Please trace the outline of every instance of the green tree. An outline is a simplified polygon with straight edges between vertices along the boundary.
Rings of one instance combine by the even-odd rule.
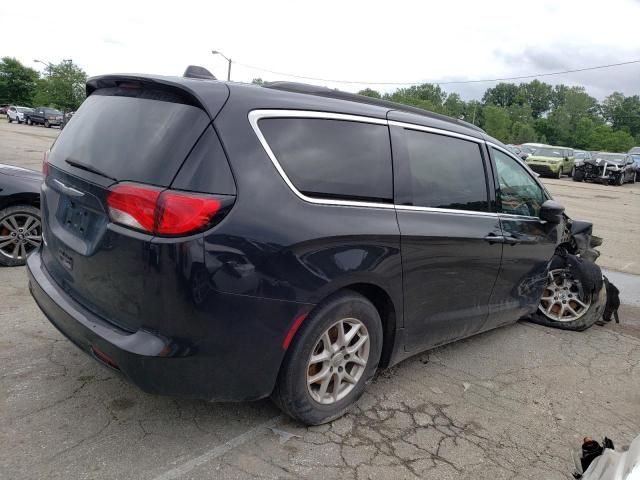
[[[479,126],[483,126],[484,124],[483,106],[482,103],[476,100],[472,100],[465,103],[465,106],[463,114],[464,116],[464,120],[475,125]]]
[[[511,139],[510,134],[511,121],[508,112],[504,109],[490,104],[483,109],[484,121],[484,128],[487,133],[505,143],[509,143]]]
[[[447,97],[443,105],[444,111],[445,114],[455,118],[464,118],[465,108],[465,102],[461,98],[459,94],[455,93],[450,93]]]
[[[621,92],[616,92],[605,98],[602,104],[602,110],[604,118],[611,123],[612,126],[617,129],[623,129],[627,131],[633,136],[640,135],[640,96],[636,95],[635,96],[625,97]]]
[[[358,94],[361,95],[379,99],[382,98],[381,94],[377,91],[370,88],[366,88],[366,89],[359,91]]]
[[[627,132],[623,130],[614,130],[610,125],[599,125],[593,129],[589,139],[589,149],[594,150],[617,152],[626,152],[634,145],[635,141],[633,137]]]
[[[590,143],[590,138],[593,131],[595,127],[594,122],[591,118],[585,117],[580,117],[577,122],[575,128],[574,141],[572,146],[579,148],[588,148]]]
[[[399,89],[391,94],[384,94],[384,99],[440,113],[444,111],[443,104],[447,98],[447,94],[440,86],[432,84],[426,83],[420,85]]]
[[[250,82],[253,84],[262,86],[265,83],[262,78],[255,78]]]
[[[520,85],[520,91],[525,103],[531,108],[531,113],[534,118],[538,118],[542,114],[548,111],[551,105],[552,89],[551,85],[545,83],[538,80],[534,80],[528,83],[524,83]]]
[[[486,105],[492,105],[500,107],[508,107],[515,103],[519,93],[519,88],[517,85],[510,83],[498,83],[495,87],[487,89],[484,94],[482,100]]]
[[[70,60],[64,60],[56,65],[50,65],[47,69],[46,75],[43,82],[38,82],[37,89],[35,97],[40,105],[49,105],[67,111],[76,110],[85,98],[85,85],[87,77],[86,73],[79,67]]]
[[[30,106],[34,95],[39,74],[36,70],[25,66],[15,58],[7,57],[3,57],[0,61],[0,103]]]
[[[511,128],[511,141],[516,144],[520,144],[530,142],[537,142],[537,135],[535,130],[531,124],[519,122],[514,122]]]

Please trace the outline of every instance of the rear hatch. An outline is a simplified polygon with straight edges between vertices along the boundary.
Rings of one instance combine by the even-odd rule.
[[[215,112],[207,112],[193,93],[178,85],[109,77],[103,81],[96,81],[88,97],[55,142],[45,163],[45,181],[42,192],[42,205],[44,244],[42,259],[48,273],[70,296],[90,310],[126,330],[135,331],[161,312],[162,303],[158,297],[157,273],[154,269],[152,246],[156,234],[154,206],[149,217],[149,194],[155,203],[163,193],[176,192],[168,189],[179,175],[181,167],[200,143],[210,140],[215,133],[210,125],[212,118],[226,101],[228,89],[223,85],[216,89],[220,98],[214,102]],[[192,200],[191,194],[177,193],[178,200]],[[148,217],[153,220],[148,224],[143,220]],[[217,193],[235,193],[230,190]]]

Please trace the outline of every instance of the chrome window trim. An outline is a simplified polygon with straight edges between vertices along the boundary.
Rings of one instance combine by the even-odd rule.
[[[289,178],[280,164],[259,127],[258,122],[264,118],[315,118],[341,120],[382,125],[393,125],[405,128],[440,134],[472,141],[479,144],[485,144],[484,140],[440,129],[401,122],[363,116],[317,111],[258,109],[249,112],[248,119],[253,130],[272,163],[281,177],[293,193],[302,200],[311,204],[350,207],[362,207],[386,209],[395,209],[403,211],[411,211],[489,217],[497,217],[498,213],[492,212],[472,211],[431,207],[404,205],[399,205],[392,203],[371,202],[310,197],[299,191]]]
[[[280,164],[261,131],[258,124],[259,120],[266,118],[313,118],[330,119],[387,125],[387,121],[383,119],[325,112],[293,110],[254,110],[248,113],[248,118],[251,125],[260,142],[274,166],[282,178],[295,195],[305,201],[313,204],[352,207],[361,207],[393,209],[395,204],[391,203],[356,201],[310,197],[298,190],[289,178]]]
[[[471,210],[466,210],[452,209],[436,207],[429,207],[406,205],[396,205],[395,206],[397,210],[404,211],[419,211],[437,213],[442,213],[462,215],[478,216],[489,217],[496,217],[499,215],[494,212],[486,212]]]
[[[407,129],[421,131],[453,137],[473,142],[481,145],[485,143],[485,139],[473,137],[468,135],[462,134],[455,132],[432,127],[425,126],[392,120],[389,120],[388,123],[391,126],[395,126]]]

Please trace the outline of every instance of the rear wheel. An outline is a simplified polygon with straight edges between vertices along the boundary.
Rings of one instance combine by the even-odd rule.
[[[52,127],[51,126],[48,120],[45,120],[44,123],[44,127],[48,128]]]
[[[7,117],[8,123],[12,123],[12,120],[10,116],[8,114]]]
[[[549,271],[547,285],[544,290],[536,313],[532,315],[531,320],[535,323],[562,329],[581,331],[587,329],[601,317],[606,301],[606,290],[603,286],[597,294],[590,295],[585,293],[579,281],[572,276],[569,270],[561,268]]]
[[[39,209],[30,205],[19,205],[0,210],[0,265],[9,266],[25,265],[27,255],[40,246],[41,240],[41,226]]]
[[[272,398],[283,411],[292,417],[309,425],[315,425],[328,422],[343,415],[363,393],[366,385],[372,378],[377,368],[382,348],[382,329],[380,316],[373,304],[364,297],[354,292],[341,292],[320,303],[303,323],[287,353],[283,362]]]
[[[632,184],[635,184],[637,179],[637,171],[635,171],[632,176],[631,181]]]
[[[572,167],[572,168],[569,174],[570,177],[573,178],[575,174],[575,167]]]

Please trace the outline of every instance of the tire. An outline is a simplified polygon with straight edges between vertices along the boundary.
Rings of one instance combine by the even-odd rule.
[[[559,320],[542,312],[549,305],[543,303],[544,295],[547,291],[547,286],[539,307],[529,318],[531,322],[546,326],[565,330],[580,331],[586,330],[602,317],[603,312],[606,305],[606,289],[604,283],[599,293],[592,294],[589,298],[582,296],[581,300],[589,307],[577,318],[573,320],[568,319],[564,320]]]
[[[580,182],[584,181],[584,172],[581,170],[576,170],[573,176],[573,181]]]
[[[624,183],[624,174],[622,173],[618,175],[614,181],[614,185],[617,186],[622,186]]]
[[[381,319],[377,310],[369,300],[355,292],[343,291],[331,296],[315,307],[311,314],[305,319],[288,350],[281,366],[272,399],[277,406],[288,415],[308,425],[316,425],[326,423],[339,417],[346,413],[363,393],[367,384],[371,381],[379,363],[383,340]],[[326,348],[323,337],[332,342],[334,337],[338,343],[336,323],[359,322],[357,333],[362,333],[364,327],[368,335],[368,352],[364,366],[354,363],[352,359],[364,357],[365,344],[350,355],[351,361],[345,356],[349,350],[342,349],[332,351]],[[329,398],[335,394],[336,379],[338,372],[348,372],[356,382],[345,382],[338,385],[345,395],[341,398]],[[320,403],[318,399],[324,382],[318,381],[308,385],[308,375],[320,375],[325,368],[328,373],[320,378],[327,379],[325,400],[328,404]],[[328,351],[332,358],[321,362],[310,363],[311,356],[314,351],[317,356]],[[362,341],[363,336],[357,335],[346,344],[351,347]],[[344,329],[347,335],[352,330]],[[312,373],[314,366],[316,371]]]
[[[44,123],[44,127],[49,128],[51,128],[51,125],[48,120],[45,120]]]
[[[10,116],[8,114],[7,117],[8,123],[12,123],[12,120]]]
[[[0,210],[0,266],[17,266],[26,264],[26,256],[34,250],[37,249],[41,242],[41,235],[40,212],[38,208],[31,205],[17,205]],[[32,239],[23,241],[24,249],[18,246],[17,255],[14,255],[15,243],[12,238],[25,233],[29,233]],[[20,232],[16,229],[16,235],[12,235],[14,231],[13,225],[17,225],[18,228],[26,226],[28,230]],[[27,219],[32,219],[32,223],[27,223]],[[16,223],[15,224],[9,219],[13,219]],[[6,226],[9,225],[11,229]]]
[[[562,175],[562,168],[560,168],[556,174],[555,173],[553,177],[557,179],[561,179]]]
[[[632,177],[630,183],[635,184],[637,179],[637,172],[638,171],[634,172]]]
[[[27,120],[26,118],[25,122],[27,125],[32,125],[31,121],[29,117],[27,117]]]
[[[569,174],[569,177],[573,178],[575,174],[575,165],[571,170]]]

